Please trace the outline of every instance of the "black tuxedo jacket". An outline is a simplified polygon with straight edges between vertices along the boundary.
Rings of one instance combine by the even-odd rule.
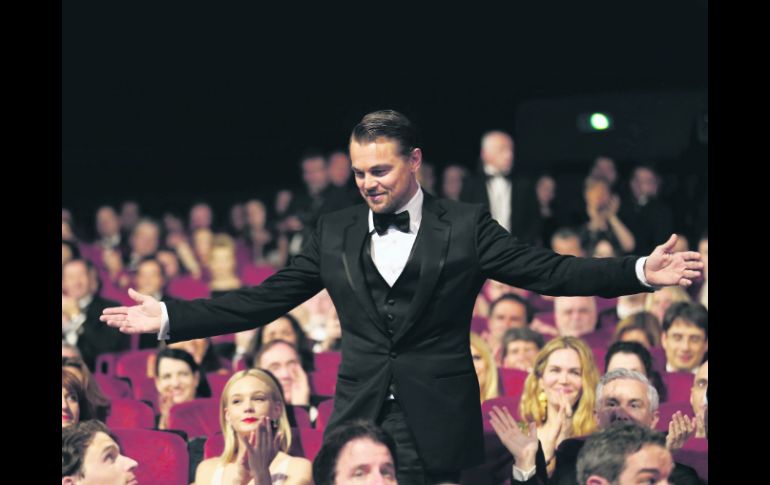
[[[512,182],[511,219],[508,224],[511,229],[511,234],[515,236],[522,242],[533,244],[540,241],[539,212],[534,186],[528,178],[514,174],[507,177]],[[464,182],[460,198],[463,202],[483,204],[486,208],[490,207],[489,195],[487,191],[487,177],[481,168],[480,170]],[[545,246],[550,246],[550,241],[545,241]]]
[[[596,295],[609,297],[646,291],[635,276],[635,257],[612,259],[579,259],[520,244],[496,222],[482,206],[434,198],[426,193],[421,224],[411,257],[420,259],[419,284],[399,330],[391,337],[373,305],[361,263],[361,253],[368,234],[368,206],[360,205],[322,216],[311,239],[300,254],[287,266],[257,287],[238,290],[216,299],[166,303],[170,320],[170,338],[175,341],[240,331],[270,322],[326,287],[339,314],[343,334],[334,409],[328,428],[354,418],[376,419],[385,399],[391,377],[396,382],[397,397],[413,433],[420,454],[428,470],[459,470],[482,462],[483,444],[479,389],[470,352],[469,335],[473,303],[487,277],[547,295]]]
[[[103,298],[98,295],[94,295],[92,301],[85,310],[86,319],[78,331],[77,346],[82,356],[83,360],[92,372],[95,372],[95,362],[98,355],[103,353],[127,350],[130,344],[130,336],[122,333],[117,329],[109,326],[100,321],[100,317],[104,309],[121,305],[117,302]]]

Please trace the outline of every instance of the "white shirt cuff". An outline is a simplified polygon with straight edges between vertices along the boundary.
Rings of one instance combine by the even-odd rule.
[[[658,288],[648,283],[645,276],[644,271],[644,267],[647,257],[642,257],[637,260],[635,268],[637,277],[640,282],[645,286],[651,288],[656,289]]]
[[[532,467],[529,471],[525,472],[513,465],[513,478],[517,481],[523,482],[529,480],[533,476],[534,476],[536,471],[536,467]]]
[[[162,310],[162,318],[161,327],[158,333],[158,340],[160,341],[169,339],[169,333],[170,329],[168,311],[167,313],[167,308],[164,302],[159,302]]]

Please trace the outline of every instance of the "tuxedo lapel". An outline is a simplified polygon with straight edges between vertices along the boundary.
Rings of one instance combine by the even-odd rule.
[[[422,220],[416,241],[413,256],[418,259],[420,266],[420,273],[417,288],[403,323],[393,338],[394,342],[398,341],[420,317],[431,297],[445,262],[451,233],[451,224],[440,219],[445,211],[435,198],[426,193],[423,208]]]
[[[387,335],[387,331],[380,319],[373,304],[361,263],[361,257],[363,245],[367,239],[368,231],[368,207],[362,206],[367,210],[358,212],[351,223],[344,230],[344,250],[342,258],[346,276],[352,291],[361,306],[380,331]]]

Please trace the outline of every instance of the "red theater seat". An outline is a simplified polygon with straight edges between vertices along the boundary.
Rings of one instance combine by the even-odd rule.
[[[173,278],[169,283],[167,290],[169,295],[179,299],[190,300],[210,297],[210,292],[208,286],[205,282],[198,280],[188,276]]]
[[[331,373],[327,371],[321,371],[317,370],[310,373],[311,388],[314,396],[327,396],[331,397],[335,394],[337,378],[337,372]]]
[[[227,382],[233,374],[233,372],[228,372],[227,374],[223,374],[216,372],[210,372],[206,374],[206,378],[208,382],[211,389],[211,396],[218,400],[221,396],[223,390]]]
[[[313,461],[321,447],[323,439],[323,431],[309,428],[299,428],[299,435],[304,457],[311,461]]]
[[[708,482],[708,450],[704,451],[684,449],[680,449],[674,453],[674,461],[689,466],[695,469],[700,478]]]
[[[495,432],[490,423],[490,412],[494,406],[501,408],[506,407],[510,413],[517,421],[521,419],[519,412],[519,397],[501,396],[501,397],[490,399],[483,402],[481,406],[482,412],[484,431],[487,432]]]
[[[113,399],[111,402],[111,411],[106,423],[109,428],[132,428],[153,429],[155,425],[154,413],[151,407],[144,402],[132,399]]]
[[[488,329],[488,318],[481,316],[473,316],[471,323],[471,331],[479,335],[483,335]]]
[[[341,362],[341,352],[329,351],[327,352],[322,352],[314,354],[314,362],[316,371],[330,372],[336,376]]]
[[[113,432],[119,439],[122,453],[138,462],[138,466],[135,471],[138,482],[144,485],[185,485],[189,483],[189,456],[186,441],[177,434],[161,431],[141,429],[127,429],[113,428]]]
[[[181,430],[187,433],[189,439],[201,436],[208,436],[213,434],[220,430],[219,417],[219,400],[212,398],[199,398],[192,401],[174,405],[169,412],[168,423],[167,428]]]
[[[681,411],[683,415],[693,418],[693,412],[689,401],[670,401],[660,404],[658,411],[659,415],[659,419],[656,425],[656,429],[662,431],[668,431],[669,424],[674,413],[678,411]]]
[[[133,396],[131,385],[123,379],[99,373],[93,374],[93,376],[103,393],[110,399],[131,399]]]
[[[665,372],[662,376],[668,392],[668,401],[672,402],[681,401],[689,401],[694,378],[694,374],[690,372]]]
[[[528,372],[516,369],[499,368],[500,378],[505,396],[516,397],[520,397],[523,392],[525,381],[528,375]]]

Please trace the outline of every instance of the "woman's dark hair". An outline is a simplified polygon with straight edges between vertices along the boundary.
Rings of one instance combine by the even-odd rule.
[[[205,372],[202,372],[191,354],[184,350],[172,348],[164,348],[157,353],[155,365],[155,374],[158,379],[160,375],[159,370],[161,359],[166,358],[180,360],[186,362],[193,373],[198,372],[199,374],[199,383],[194,397],[199,398],[211,397],[212,393],[208,382],[206,378]]]
[[[111,404],[110,399],[106,397],[93,375],[81,359],[70,357],[62,357],[62,368],[68,367],[78,369],[82,376],[82,385],[83,383],[86,398],[93,408],[95,418],[103,422],[105,422],[111,411]]]
[[[95,412],[93,404],[88,400],[85,389],[83,384],[75,373],[62,367],[62,387],[71,395],[76,397],[79,405],[79,414],[78,421],[91,419],[95,417]]]
[[[638,357],[644,368],[646,376],[658,392],[661,403],[667,400],[667,389],[660,375],[654,368],[650,352],[641,344],[637,342],[627,341],[617,341],[609,347],[605,356],[604,369],[606,374],[608,365],[614,355],[620,353],[634,354]]]

